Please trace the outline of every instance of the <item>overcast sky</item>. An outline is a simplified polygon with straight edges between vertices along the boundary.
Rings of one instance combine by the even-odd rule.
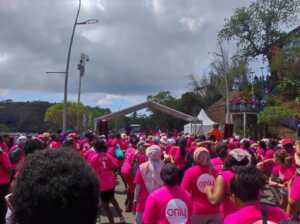
[[[80,20],[94,18],[99,20],[98,24],[77,26],[73,47],[69,80],[69,98],[75,100],[78,84],[78,72],[76,68],[81,52],[88,54],[90,59],[86,67],[86,74],[83,80],[82,99],[85,104],[104,106],[117,110],[141,101],[145,100],[147,95],[164,90],[168,90],[177,95],[189,89],[187,75],[192,73],[202,74],[207,71],[211,58],[208,52],[213,52],[216,47],[217,32],[221,29],[225,18],[230,16],[235,8],[248,4],[249,0],[82,0],[82,10],[80,14]],[[21,100],[45,100],[58,102],[63,100],[63,75],[46,75],[45,71],[64,71],[69,40],[78,2],[77,0],[0,0],[0,74],[1,78],[0,87],[0,100],[6,99]]]

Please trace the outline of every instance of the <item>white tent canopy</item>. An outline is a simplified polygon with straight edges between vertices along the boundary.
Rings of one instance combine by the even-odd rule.
[[[203,109],[202,109],[198,115],[197,118],[202,121],[202,124],[188,123],[188,124],[184,126],[184,132],[187,133],[197,135],[207,135],[208,133],[212,128],[215,123],[215,122],[211,120]]]
[[[215,122],[210,119],[204,110],[205,109],[201,109],[200,113],[198,114],[197,118],[202,121],[202,124],[205,125],[211,126],[215,124]]]

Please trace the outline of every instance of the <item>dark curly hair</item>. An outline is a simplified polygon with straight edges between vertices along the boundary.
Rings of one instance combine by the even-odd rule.
[[[266,180],[262,172],[259,170],[254,166],[250,166],[248,167],[239,167],[236,174],[232,180],[231,179],[231,184],[230,188],[232,193],[243,202],[254,201],[258,200],[259,194],[261,189],[262,189],[266,182]]]
[[[175,164],[170,163],[166,163],[162,168],[160,174],[160,176],[165,185],[170,186],[172,187],[177,185],[178,183],[179,185],[179,171]]]
[[[36,151],[44,149],[44,145],[40,140],[36,139],[30,139],[25,143],[24,148],[25,155],[28,155],[35,152]]]
[[[28,156],[19,176],[17,177],[15,189],[13,190],[12,197],[13,215],[16,223],[21,224],[64,224],[68,223],[77,224],[95,224],[98,210],[99,185],[97,177],[91,169],[80,156],[68,149],[63,148],[58,150],[48,150],[36,152]]]

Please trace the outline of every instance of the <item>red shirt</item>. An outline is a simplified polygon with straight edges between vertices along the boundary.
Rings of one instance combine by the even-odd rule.
[[[8,154],[5,152],[4,152],[0,153],[0,184],[0,185],[4,185],[9,184],[9,172],[12,167],[12,166],[9,159]]]
[[[99,188],[100,186],[100,191],[105,191],[113,189],[116,185],[116,177],[114,171],[114,170],[118,165],[116,160],[107,153],[98,153],[97,156],[92,157],[91,165],[94,169],[99,179],[100,183]]]

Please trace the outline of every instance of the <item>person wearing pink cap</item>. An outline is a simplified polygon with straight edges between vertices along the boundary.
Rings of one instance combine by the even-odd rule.
[[[161,188],[151,193],[147,199],[147,200],[142,223],[145,224],[167,224],[172,223],[189,224],[191,223],[192,207],[192,203],[191,196],[185,190],[178,186],[179,180],[179,170],[175,165],[171,163],[166,163],[162,168],[160,174],[162,180],[164,184]]]
[[[135,178],[135,182],[136,186],[135,189],[134,200],[136,216],[136,223],[141,224],[146,201],[149,194],[163,185],[163,183],[160,177],[160,173],[163,163],[161,160],[161,151],[160,147],[156,145],[152,145],[146,149],[146,154],[148,158],[148,161],[141,164],[138,169]]]
[[[206,148],[200,147],[195,150],[193,157],[195,165],[188,169],[185,173],[182,181],[181,186],[185,189],[190,193],[192,197],[193,207],[192,224],[220,223],[221,219],[219,212],[219,207],[212,205],[209,201],[205,192],[205,187],[208,185],[214,186],[216,180],[217,174],[210,162],[210,156],[209,152]]]

